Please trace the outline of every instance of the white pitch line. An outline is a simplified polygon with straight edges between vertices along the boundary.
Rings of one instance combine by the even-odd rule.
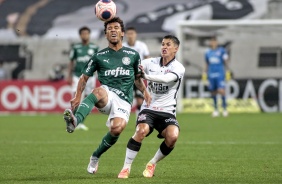
[[[282,145],[282,142],[273,142],[269,141],[263,142],[251,142],[245,141],[247,142],[243,142],[237,141],[239,142],[233,141],[217,141],[219,142],[213,141],[189,141],[187,142],[178,142],[175,144],[180,145]],[[17,141],[2,141],[4,140],[0,141],[0,144],[52,144],[56,145],[67,144],[88,144],[90,145],[100,143],[100,141],[29,141],[25,140]],[[156,144],[161,143],[156,141],[151,141],[149,142],[143,142],[146,144]],[[117,144],[127,144],[127,142],[117,142]]]

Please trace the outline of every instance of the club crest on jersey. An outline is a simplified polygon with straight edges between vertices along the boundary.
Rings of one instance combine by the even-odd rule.
[[[122,59],[122,63],[125,65],[129,65],[131,61],[129,57],[123,57]]]
[[[93,55],[94,54],[94,50],[92,49],[88,49],[88,55]]]
[[[140,114],[138,117],[138,121],[141,121],[146,120],[146,114]]]

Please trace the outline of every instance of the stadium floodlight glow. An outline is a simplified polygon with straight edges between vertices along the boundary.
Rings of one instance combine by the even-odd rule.
[[[176,31],[176,35],[182,44],[181,43],[178,51],[177,56],[178,61],[183,62],[184,62],[183,52],[184,50],[184,46],[183,42],[185,41],[185,34],[191,34],[195,33],[195,35],[200,35],[201,30],[198,28],[206,28],[204,29],[211,28],[224,28],[233,27],[254,26],[252,27],[259,26],[282,26],[282,20],[280,19],[259,19],[254,20],[248,19],[241,19],[237,20],[186,20],[178,21]],[[178,98],[177,112],[182,112],[183,107],[182,103],[183,95],[183,88],[185,81],[183,81],[180,87]],[[199,29],[193,32],[188,28],[192,29],[195,28]],[[190,31],[187,32],[187,29]]]

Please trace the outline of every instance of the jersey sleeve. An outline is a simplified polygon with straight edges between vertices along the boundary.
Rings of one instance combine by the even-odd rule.
[[[136,52],[136,54],[134,64],[134,73],[136,74],[140,73],[140,71],[139,66],[141,61],[140,56],[138,52]]]
[[[94,72],[96,71],[98,66],[97,65],[97,61],[96,54],[93,56],[92,56],[82,70],[82,74],[89,76],[93,76]]]
[[[208,51],[206,51],[205,54],[205,60],[206,64],[209,64],[208,53]]]
[[[185,71],[185,67],[181,64],[180,63],[170,72],[176,75],[177,76],[177,80],[176,78],[175,82],[184,77]]]
[[[69,54],[69,59],[72,61],[74,61],[76,57],[76,51],[74,46],[72,46],[72,47]]]
[[[223,61],[228,60],[229,57],[227,52],[225,48],[222,48],[222,59],[225,60]]]

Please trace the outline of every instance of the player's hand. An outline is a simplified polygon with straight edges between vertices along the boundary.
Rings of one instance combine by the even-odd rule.
[[[207,81],[207,73],[205,72],[203,72],[201,78],[202,81],[205,82]]]
[[[226,81],[230,81],[231,79],[231,73],[228,69],[225,74],[225,77]]]
[[[148,91],[146,89],[143,94],[145,102],[146,102],[147,106],[150,106],[152,98]]]
[[[78,106],[79,106],[80,102],[80,98],[76,97],[75,96],[72,100],[71,98],[70,104],[71,102],[71,107],[72,111],[75,111]]]

